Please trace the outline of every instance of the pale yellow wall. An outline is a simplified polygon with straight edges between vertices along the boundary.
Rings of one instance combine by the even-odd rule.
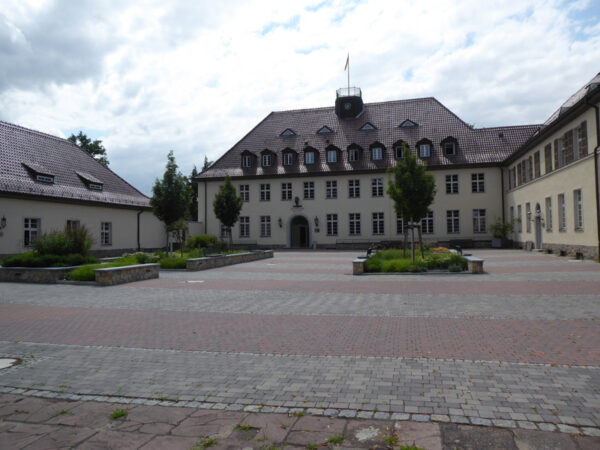
[[[296,215],[303,215],[310,219],[313,241],[320,245],[332,245],[339,241],[373,242],[383,240],[397,240],[403,237],[396,233],[396,216],[391,199],[385,193],[383,198],[371,197],[371,178],[384,178],[384,191],[388,190],[388,177],[386,173],[373,174],[275,178],[255,179],[232,179],[239,196],[239,186],[247,183],[250,187],[250,202],[244,203],[241,215],[250,217],[250,238],[239,238],[239,224],[234,225],[233,241],[237,243],[250,242],[262,245],[286,245],[288,241],[288,221]],[[434,213],[434,234],[423,235],[425,240],[432,241],[455,239],[490,240],[489,226],[501,213],[500,179],[501,173],[499,168],[481,169],[461,169],[438,171],[431,171],[436,180],[437,192],[432,209]],[[219,234],[219,225],[212,208],[212,201],[223,181],[207,181],[207,233]],[[486,209],[489,233],[473,234],[472,212],[473,208]],[[458,209],[460,213],[460,234],[447,234],[446,213],[448,209]],[[298,195],[302,208],[293,208],[294,201],[281,201],[281,185],[285,182],[292,182],[292,198]],[[372,212],[384,212],[385,234],[375,236],[372,232]],[[471,193],[471,173],[485,173],[485,193]],[[349,236],[349,213],[361,213],[361,236]],[[446,194],[445,174],[459,174],[459,194]],[[272,234],[270,238],[260,238],[260,219],[261,215],[271,215]],[[326,214],[338,213],[338,236],[327,236]],[[348,198],[348,182],[352,179],[360,179],[361,198]],[[305,181],[315,181],[315,200],[303,200],[303,185]],[[337,180],[338,199],[325,199],[327,180]],[[198,184],[199,212],[199,221],[204,222],[204,181]],[[271,201],[260,201],[260,187],[262,183],[271,183]],[[320,233],[314,232],[314,217],[318,217]],[[278,218],[282,219],[283,227],[278,226]]]
[[[529,201],[533,215],[536,205],[539,202],[545,225],[546,219],[545,197],[552,197],[552,231],[548,231],[543,226],[542,233],[542,244],[553,244],[598,246],[595,191],[596,193],[593,150],[598,146],[598,138],[596,134],[595,111],[590,107],[585,113],[579,116],[545,139],[505,169],[505,179],[506,217],[509,218],[510,207],[514,206],[515,216],[517,218],[517,206],[521,205],[523,218],[522,232],[518,233],[518,224],[512,237],[519,242],[535,241],[535,227],[532,219],[531,232],[527,233],[525,204]],[[560,138],[568,130],[578,126],[583,120],[587,120],[588,156],[552,172],[545,174],[544,148],[548,143],[552,143],[552,154],[554,159],[554,139]],[[541,177],[510,190],[508,188],[508,170],[535,153],[537,150],[541,154]],[[584,226],[582,231],[575,231],[574,220],[575,212],[573,190],[582,189],[583,213]],[[565,199],[566,223],[566,231],[559,231],[558,194],[564,194]]]
[[[67,220],[79,220],[81,224],[86,226],[94,240],[92,250],[109,250],[120,249],[129,250],[137,248],[137,210],[59,203],[46,201],[0,198],[0,215],[7,218],[7,226],[2,230],[3,234],[0,238],[0,254],[18,253],[26,250],[23,244],[23,223],[25,218],[40,218],[43,233],[59,230],[64,230]],[[164,225],[149,211],[144,211],[140,218],[140,243],[142,248],[156,248],[165,246]],[[100,246],[100,222],[112,222],[112,246]]]

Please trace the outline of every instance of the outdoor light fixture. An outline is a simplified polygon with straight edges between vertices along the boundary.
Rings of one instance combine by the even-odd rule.
[[[6,227],[7,221],[6,217],[4,215],[1,220],[0,218],[0,229],[4,229]]]
[[[318,227],[319,225],[319,221],[318,217],[315,216],[314,221],[315,226]]]
[[[278,224],[281,229],[282,227],[282,218],[279,218],[278,220]]]

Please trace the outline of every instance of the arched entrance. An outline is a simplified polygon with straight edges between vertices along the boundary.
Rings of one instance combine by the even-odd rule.
[[[535,248],[537,249],[541,249],[542,247],[542,233],[541,212],[541,208],[539,202],[536,206],[535,213],[535,217],[534,215],[535,220],[534,224],[535,228]]]
[[[290,235],[290,248],[308,248],[310,244],[310,232],[309,227],[308,220],[303,216],[298,215],[293,218],[290,223],[289,231]]]

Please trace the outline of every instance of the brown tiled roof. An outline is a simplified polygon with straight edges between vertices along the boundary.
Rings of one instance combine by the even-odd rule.
[[[548,126],[582,99],[589,93],[600,85],[600,73],[599,73],[594,77],[561,105],[546,121],[544,125]]]
[[[431,157],[424,159],[429,167],[481,165],[499,165],[510,153],[514,151],[538,129],[538,125],[474,129],[464,122],[434,98],[415,99],[366,104],[363,112],[358,118],[341,120],[337,117],[333,107],[285,111],[271,113],[209,168],[198,176],[199,179],[219,178],[228,175],[232,177],[322,173],[381,170],[395,165],[393,145],[402,139],[407,143],[414,155],[416,143],[425,138],[432,142]],[[456,156],[445,156],[440,143],[449,136],[455,138],[459,144]],[[263,169],[260,165],[260,152],[268,148],[278,156],[273,167]],[[298,162],[292,166],[282,166],[281,153],[286,147],[298,152]],[[331,144],[342,150],[342,159],[331,165],[326,162],[326,148]],[[373,143],[381,143],[385,148],[383,161],[371,161],[369,148]],[[320,151],[314,165],[303,165],[304,151],[308,146]],[[363,150],[359,162],[349,163],[347,148],[352,144],[360,146]],[[246,169],[241,168],[241,155],[245,150],[257,156],[254,166]],[[280,134],[287,128],[293,129],[297,136],[284,137]],[[367,122],[375,126],[377,130],[363,131],[358,130]],[[406,119],[416,123],[418,127],[399,127]],[[316,134],[324,126],[330,127],[334,133]]]
[[[0,196],[11,195],[49,198],[80,202],[89,202],[139,208],[149,208],[149,199],[109,169],[100,164],[71,141],[0,121]],[[35,181],[35,173],[54,176],[54,183],[44,183]],[[102,192],[88,189],[81,176],[94,183],[103,184]]]

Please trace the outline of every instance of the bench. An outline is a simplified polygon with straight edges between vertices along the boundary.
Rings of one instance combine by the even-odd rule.
[[[483,269],[483,265],[484,261],[483,259],[471,256],[464,256],[464,257],[467,261],[468,267],[468,271],[471,273],[477,274],[484,273]]]

